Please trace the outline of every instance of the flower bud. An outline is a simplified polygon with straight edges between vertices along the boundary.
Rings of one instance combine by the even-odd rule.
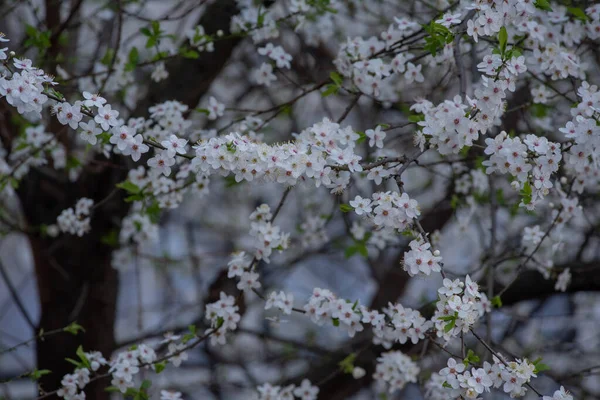
[[[436,249],[433,253],[433,255],[437,257],[441,255],[439,254],[441,254],[439,250]]]
[[[354,379],[359,379],[365,376],[366,372],[363,368],[359,367],[355,367],[352,372],[352,375]]]

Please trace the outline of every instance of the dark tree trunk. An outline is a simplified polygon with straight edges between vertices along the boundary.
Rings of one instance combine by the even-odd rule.
[[[115,169],[105,169],[101,171],[84,173],[76,183],[56,180],[34,170],[24,179],[18,191],[28,226],[51,225],[63,209],[74,206],[79,197],[88,197],[97,202],[106,199],[92,214],[91,231],[82,237],[64,234],[55,239],[45,238],[33,233],[29,238],[34,258],[41,314],[37,328],[46,331],[62,328],[75,321],[85,329],[85,333],[74,335],[67,333],[54,335],[38,340],[36,349],[37,369],[49,369],[53,373],[43,377],[40,382],[44,391],[49,392],[59,388],[62,375],[73,372],[74,366],[64,359],[75,358],[76,349],[80,344],[85,351],[100,351],[108,357],[115,347],[114,328],[118,287],[118,273],[111,265],[111,248],[102,242],[102,237],[115,229],[128,210],[128,205],[123,200],[121,193],[113,193],[115,184],[125,179],[125,170]],[[90,385],[86,390],[88,399],[104,399],[108,398],[100,385]]]

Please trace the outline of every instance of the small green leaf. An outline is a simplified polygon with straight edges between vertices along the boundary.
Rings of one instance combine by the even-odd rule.
[[[180,53],[184,58],[193,59],[197,59],[199,58],[199,54],[197,51],[189,49],[185,49],[183,47],[180,51]]]
[[[357,246],[353,245],[354,246],[350,246],[345,249],[344,255],[346,258],[350,258],[351,257],[358,252],[358,250]]]
[[[443,387],[452,389],[452,387],[449,383],[448,384],[445,380],[442,385]]]
[[[523,199],[522,200],[524,204],[530,204],[532,200],[532,188],[528,180],[524,184],[523,189],[521,189],[520,193]]]
[[[151,221],[151,222],[156,224],[159,222],[160,218],[161,210],[158,201],[154,200],[153,201],[150,206],[149,205],[146,209],[146,213],[149,217]]]
[[[30,372],[28,376],[29,376],[31,380],[35,381],[40,379],[42,376],[47,375],[52,373],[51,370],[45,369],[40,370],[36,369],[34,369],[34,370]]]
[[[128,55],[128,61],[125,66],[125,71],[129,72],[134,70],[136,67],[139,61],[139,53],[137,47],[132,47]]]
[[[583,22],[588,22],[590,19],[581,8],[575,7],[568,7],[567,9],[570,14],[571,14],[577,19]]]
[[[152,384],[153,383],[149,380],[143,380],[143,381],[140,388],[143,390],[146,390],[150,388]]]
[[[124,190],[131,194],[138,194],[142,191],[141,190],[138,186],[128,180],[126,180],[116,185],[116,187]]]
[[[332,318],[332,322],[334,326],[338,327],[340,324],[340,322],[338,318]]]
[[[341,370],[345,373],[351,374],[353,372],[354,368],[354,363],[356,358],[356,354],[355,353],[351,353],[340,362],[338,364]]]
[[[152,31],[153,35],[157,36],[160,35],[161,31],[160,30],[160,25],[159,21],[155,21],[157,20],[151,22]]]
[[[75,322],[70,323],[67,327],[63,328],[63,331],[68,332],[74,335],[77,335],[79,331],[81,331],[85,332],[85,329],[80,325]]]
[[[349,212],[354,210],[354,208],[348,204],[340,204],[339,208],[341,209],[339,210],[345,213]]]
[[[327,97],[338,92],[339,87],[337,85],[333,84],[330,84],[326,86],[326,90],[321,93],[322,97]]]
[[[166,362],[164,361],[155,364],[155,372],[158,374],[162,372],[166,367]]]
[[[444,332],[448,333],[449,332],[455,327],[456,323],[456,319],[454,319],[449,322],[449,323],[444,326]]]
[[[339,87],[341,87],[343,82],[343,78],[338,72],[334,71],[333,70],[330,74],[330,77],[333,82]]]
[[[502,307],[502,302],[500,296],[494,296],[491,301],[492,306],[498,308]]]
[[[116,229],[112,229],[111,231],[101,237],[101,242],[109,246],[114,248],[118,247],[119,243],[119,235]]]
[[[408,116],[408,121],[411,122],[415,123],[418,122],[423,121],[425,118],[423,114],[413,114]]]
[[[367,139],[367,137],[365,133],[361,131],[360,131],[355,132],[359,135],[359,138],[355,141],[357,145],[362,143],[363,142]]]
[[[505,54],[507,45],[508,37],[507,31],[505,26],[502,26],[498,34],[499,47],[500,47],[501,54]]]
[[[89,369],[91,366],[91,365],[81,345],[77,348],[76,354],[80,359],[85,367]]]
[[[535,0],[534,5],[536,8],[547,11],[553,11],[548,0]]]
[[[65,358],[66,361],[76,366],[76,368],[83,368],[85,367],[81,362],[74,360],[70,358]]]

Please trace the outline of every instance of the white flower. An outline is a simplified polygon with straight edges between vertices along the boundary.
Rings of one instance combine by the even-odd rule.
[[[560,274],[559,273],[555,286],[555,290],[565,292],[571,280],[571,275],[570,270],[571,269],[567,268]]]
[[[209,99],[209,104],[208,109],[209,113],[208,118],[210,120],[214,120],[218,118],[219,117],[223,116],[225,108],[224,104],[218,102],[215,98],[211,96]]]
[[[95,145],[97,142],[97,136],[101,134],[102,130],[96,126],[95,120],[90,120],[87,122],[79,122],[79,126],[82,130],[80,134],[81,139],[87,142],[92,145]]]
[[[293,392],[294,395],[301,400],[316,400],[319,392],[319,388],[317,386],[313,386],[308,379],[304,379],[299,387],[295,388]]]
[[[171,168],[175,163],[175,159],[169,156],[167,151],[163,150],[162,152],[156,153],[154,157],[150,158],[148,161],[148,166],[150,167],[159,174],[163,174],[168,177],[171,173]]]
[[[176,135],[170,135],[169,139],[161,142],[162,146],[164,146],[167,152],[170,157],[175,157],[176,154],[186,154],[187,150],[185,148],[188,142],[187,140],[178,138]]]

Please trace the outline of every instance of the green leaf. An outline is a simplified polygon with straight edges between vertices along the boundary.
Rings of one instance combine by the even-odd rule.
[[[349,258],[356,254],[358,251],[358,250],[357,246],[353,245],[354,246],[350,246],[345,249],[344,256],[347,258]]]
[[[146,209],[146,213],[149,217],[151,221],[151,222],[156,224],[159,222],[160,218],[161,210],[158,201],[154,200],[153,201],[150,206],[149,205]]]
[[[357,244],[357,249],[359,254],[363,256],[364,258],[368,258],[368,250],[365,243],[359,243],[361,244]]]
[[[159,36],[161,32],[160,29],[160,25],[159,21],[155,21],[157,20],[151,22],[152,32],[154,36]]]
[[[499,47],[500,47],[501,54],[505,54],[506,50],[507,40],[508,42],[508,36],[507,31],[505,26],[502,26],[498,34]]]
[[[199,57],[199,53],[195,50],[181,48],[180,53],[184,58],[193,59],[198,59]]]
[[[34,369],[34,370],[30,372],[28,376],[34,381],[39,380],[42,376],[47,375],[52,373],[51,370],[45,369],[40,370],[36,369]]]
[[[74,335],[77,335],[79,331],[81,331],[85,332],[85,330],[82,326],[75,322],[70,323],[67,327],[63,328],[63,331],[68,332]]]
[[[536,373],[537,373],[549,370],[552,369],[547,365],[542,363],[538,363],[537,365],[536,363],[536,367],[534,371]]]
[[[498,296],[494,296],[491,301],[492,306],[498,308],[502,307],[502,302],[500,296],[496,295]]]
[[[534,5],[536,8],[547,11],[553,11],[548,0],[535,0]]]
[[[355,132],[359,135],[359,138],[355,141],[357,145],[362,143],[363,142],[367,139],[367,137],[365,133],[361,131],[360,131]]]
[[[448,333],[449,332],[453,329],[456,324],[456,318],[455,318],[449,322],[449,323],[444,326],[444,332]]]
[[[150,30],[146,27],[144,27],[140,29],[140,33],[141,33],[145,36],[152,36],[152,34]]]
[[[158,374],[162,372],[166,367],[166,362],[164,361],[155,364],[155,372]]]
[[[71,155],[72,156],[68,156],[66,162],[66,169],[69,170],[75,169],[82,165],[81,161],[77,158]]]
[[[330,77],[333,82],[339,87],[341,87],[343,82],[343,78],[338,72],[334,71],[333,70],[330,74]]]
[[[112,229],[111,231],[101,237],[101,242],[109,246],[114,248],[118,247],[119,243],[119,235],[116,229]]]
[[[125,198],[125,202],[127,203],[131,203],[135,201],[142,201],[144,198],[145,197],[141,194],[134,194],[136,195],[132,195]]]
[[[108,48],[103,56],[100,61],[103,65],[108,66],[110,65],[114,56],[114,49],[110,48]]]
[[[339,87],[337,85],[333,84],[330,84],[326,86],[326,90],[321,93],[322,97],[327,97],[338,92]]]
[[[137,47],[133,47],[130,51],[128,55],[128,61],[125,66],[125,71],[130,72],[128,71],[133,71],[136,67],[139,61],[139,53]]]
[[[472,349],[468,349],[467,355],[463,362],[467,367],[470,364],[476,365],[477,364],[480,362],[480,357],[476,355],[476,354]]]
[[[356,355],[355,353],[351,353],[341,361],[337,364],[344,373],[352,374],[351,373],[353,372],[354,368],[354,363],[356,359]]]
[[[339,208],[341,209],[339,210],[345,213],[349,212],[354,210],[354,208],[348,204],[340,204]]]
[[[452,389],[452,387],[449,383],[448,384],[445,380],[442,385],[443,387]]]
[[[338,327],[340,324],[340,322],[338,318],[332,318],[332,322],[334,326]]]
[[[581,22],[586,22],[590,20],[590,19],[581,8],[575,7],[567,7],[567,11],[571,14],[577,19],[583,21]]]
[[[413,114],[408,116],[408,121],[411,122],[415,123],[417,122],[424,121],[425,118],[423,114]]]
[[[541,362],[543,358],[539,357],[537,359],[532,362],[532,363],[535,367],[534,372],[535,373],[546,371],[551,369],[549,366]]]
[[[116,187],[124,190],[131,194],[139,194],[142,190],[136,185],[130,181],[126,180],[116,185]]]
[[[76,368],[83,368],[86,366],[81,363],[81,362],[74,360],[70,358],[65,358],[65,362],[66,361],[76,366]]]
[[[532,199],[532,189],[530,184],[529,181],[526,181],[523,187],[523,189],[521,189],[520,193],[523,199],[522,200],[524,204],[528,204],[531,203]]]
[[[146,390],[150,388],[152,384],[153,383],[149,380],[143,380],[143,381],[140,388],[143,390]]]
[[[104,391],[109,392],[120,392],[120,389],[114,386],[109,386],[104,388]]]
[[[81,345],[77,348],[76,354],[81,360],[83,365],[87,368],[89,369],[91,366],[91,365]]]
[[[225,182],[225,187],[228,188],[242,184],[244,181],[237,182],[234,175],[229,175],[224,178]]]

